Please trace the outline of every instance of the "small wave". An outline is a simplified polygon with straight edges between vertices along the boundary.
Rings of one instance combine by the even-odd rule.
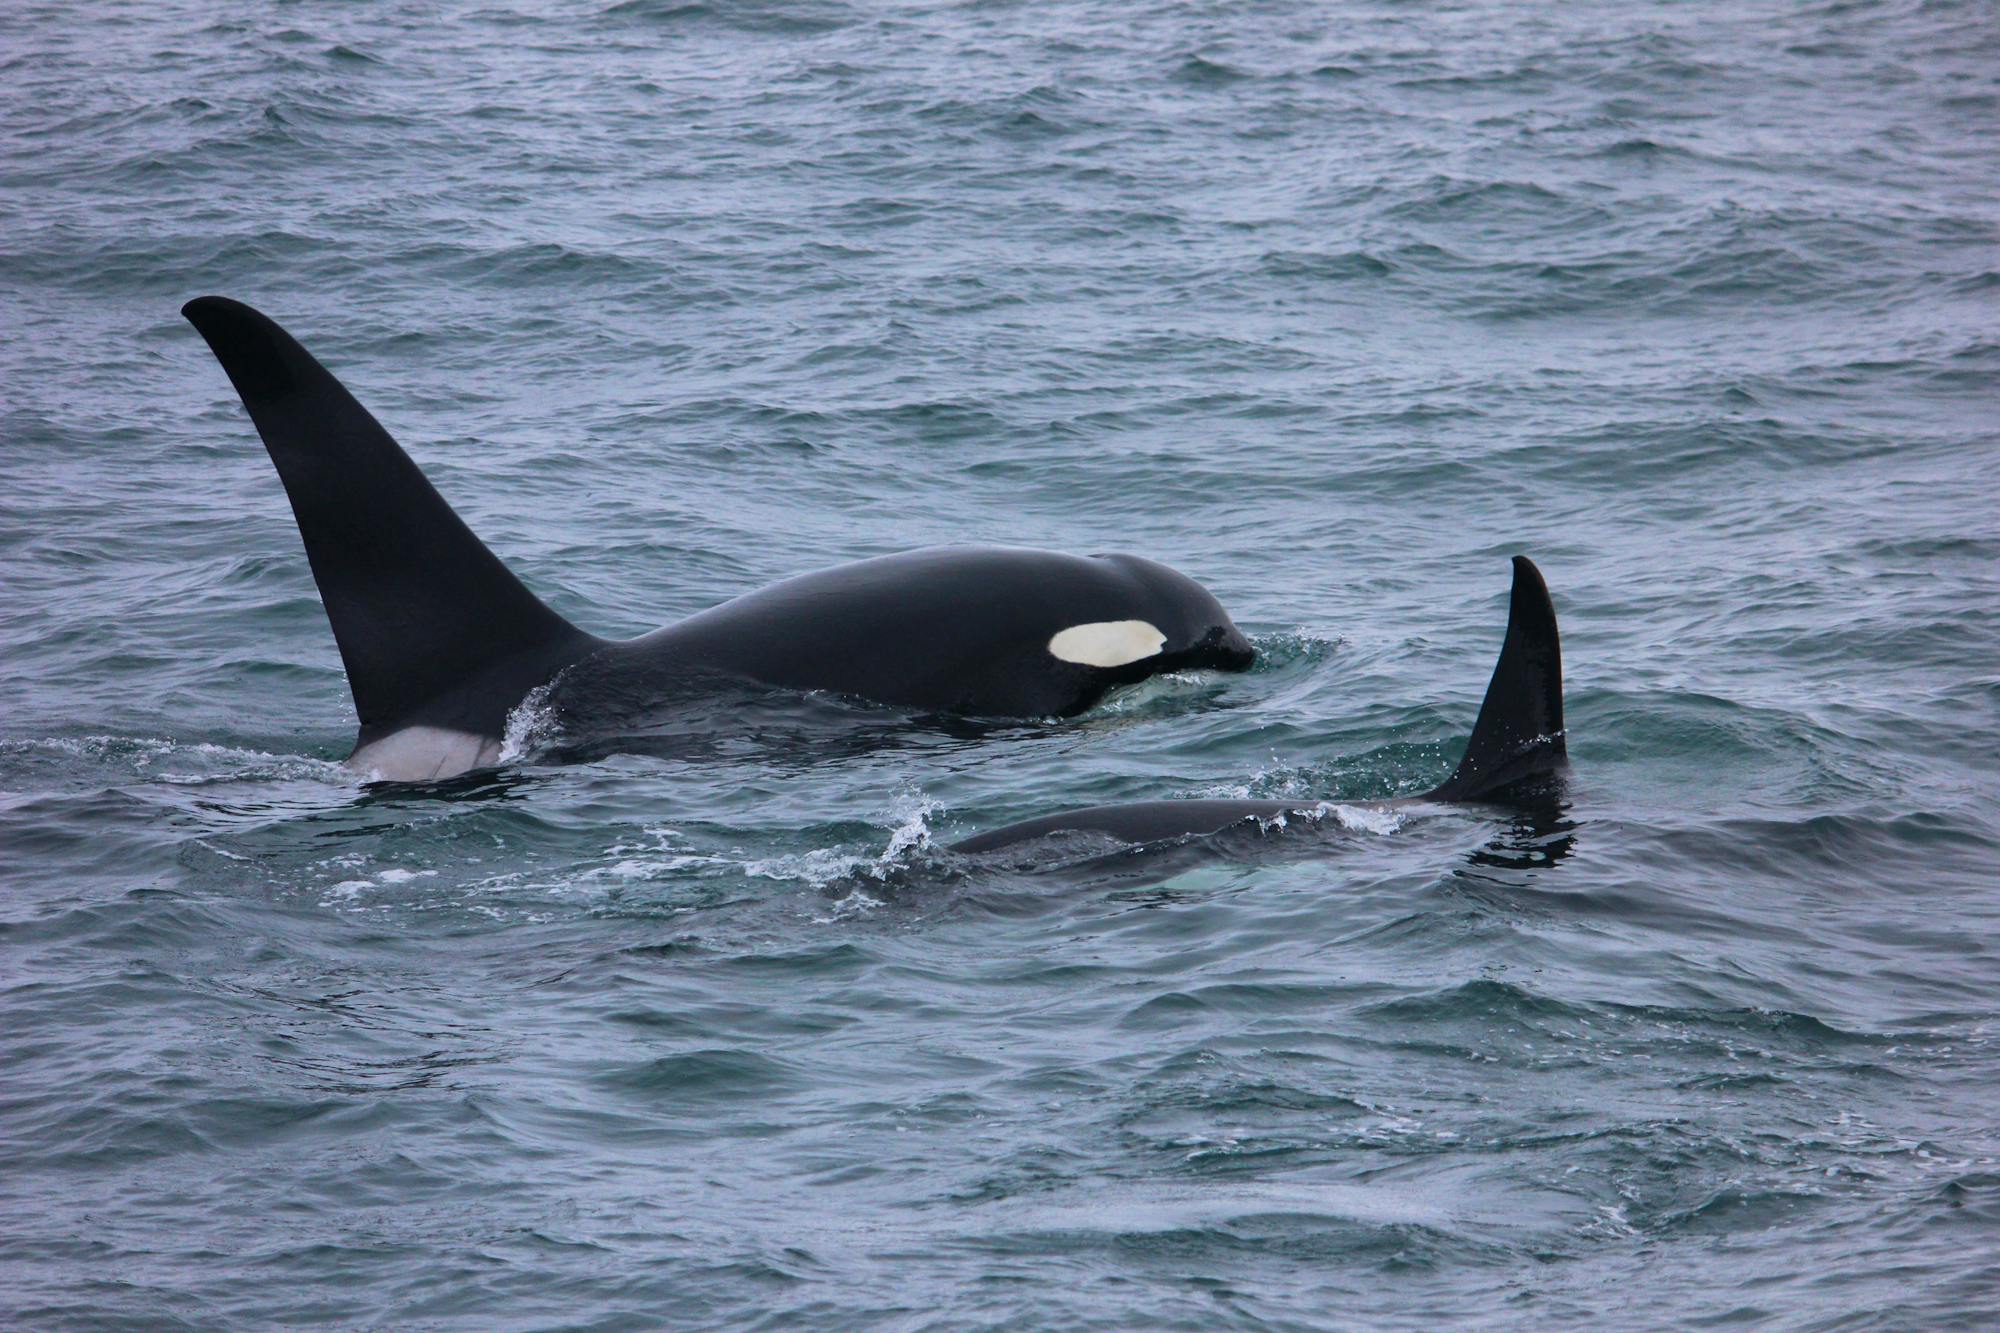
[[[671,1055],[648,1061],[620,1066],[600,1076],[600,1084],[647,1098],[665,1096],[701,1100],[728,1101],[765,1097],[791,1088],[799,1082],[799,1073],[786,1062],[752,1051],[734,1048],[714,1048]]]
[[[1253,644],[1257,652],[1257,661],[1252,669],[1256,672],[1278,671],[1297,666],[1314,666],[1332,656],[1345,642],[1341,636],[1322,633],[1300,627],[1253,636]]]
[[[748,875],[771,879],[801,881],[820,891],[845,883],[858,883],[844,911],[864,910],[881,904],[857,887],[860,880],[884,881],[916,864],[933,849],[934,841],[928,818],[942,807],[938,801],[914,791],[898,797],[891,810],[890,836],[886,845],[878,852],[817,848],[804,852],[751,861],[742,867]]]
[[[1657,1234],[1728,1234],[1733,1232],[1770,1230],[1793,1221],[1801,1211],[1828,1201],[1832,1193],[1821,1189],[1793,1187],[1752,1188],[1733,1186],[1720,1189],[1690,1207],[1667,1211],[1652,1221],[1650,1229]]]
[[[1473,180],[1435,175],[1415,191],[1416,197],[1388,208],[1387,215],[1423,222],[1469,219],[1489,221],[1496,217],[1559,219],[1572,227],[1585,218],[1601,218],[1603,211],[1599,205],[1537,183],[1500,180]]]
[[[33,740],[0,742],[0,756],[57,756],[85,759],[160,783],[179,786],[194,786],[226,781],[303,779],[344,787],[358,786],[357,776],[338,762],[297,754],[284,754],[213,742],[178,741],[166,738],[98,734],[78,737],[50,737]]]
[[[1457,1218],[1447,1200],[1403,1187],[1392,1189],[1343,1181],[1207,1181],[1198,1185],[1131,1181],[1108,1199],[1099,1194],[1076,1202],[1012,1199],[994,1202],[989,1223],[1028,1233],[1104,1233],[1125,1237],[1165,1234],[1198,1234],[1212,1230],[1237,1231],[1245,1227],[1285,1219],[1352,1222],[1400,1235],[1407,1227],[1447,1227]]]
[[[1583,1034],[1628,1034],[1632,1027],[1650,1028],[1682,1046],[1712,1046],[1722,1051],[1785,1051],[1819,1056],[1835,1050],[1889,1047],[1895,1040],[1884,1035],[1842,1030],[1812,1015],[1767,1007],[1689,1007],[1574,1000],[1541,993],[1513,983],[1485,978],[1378,1003],[1363,1010],[1373,1017],[1393,1019],[1400,1025],[1462,1023],[1490,1029],[1496,1024],[1514,1024],[1547,1030],[1573,1043]]]
[[[1624,158],[1641,160],[1650,163],[1666,158],[1693,156],[1687,150],[1643,136],[1638,136],[1620,140],[1596,149],[1592,155],[1603,158],[1616,159]]]
[[[1191,54],[1185,57],[1174,73],[1175,81],[1194,86],[1215,87],[1227,86],[1254,77],[1250,73],[1220,60],[1197,54]]]
[[[564,887],[571,890],[577,885],[607,885],[615,889],[620,886],[671,877],[686,871],[707,868],[734,868],[736,859],[726,855],[695,850],[678,829],[662,825],[643,829],[637,840],[622,839],[605,848],[600,863],[569,879]]]
[[[630,284],[644,286],[661,281],[657,269],[638,257],[604,246],[593,247],[549,241],[515,243],[496,247],[455,242],[432,242],[417,249],[412,259],[433,264],[440,273],[459,280],[475,280],[499,286],[544,285],[569,293],[598,284]]]
[[[998,96],[961,94],[933,102],[917,112],[920,118],[1006,137],[1063,135],[1073,131],[1080,99],[1069,90],[1044,83],[1028,89]]]
[[[1153,712],[1162,706],[1214,693],[1219,687],[1219,678],[1211,674],[1194,671],[1164,672],[1131,685],[1117,687],[1078,717],[1085,720]]]
[[[1983,1228],[1990,1234],[1990,1229],[2000,1224],[2000,1174],[1992,1171],[1974,1171],[1956,1176],[1937,1189],[1926,1202],[1931,1205],[1930,1213],[1939,1208],[1947,1210],[1952,1219],[1970,1227]]]
[[[600,11],[607,18],[670,25],[710,25],[745,32],[785,35],[808,35],[835,30],[850,22],[853,14],[845,6],[823,2],[798,5],[774,4],[759,0],[622,0]]]
[[[332,899],[354,899],[367,890],[404,885],[418,879],[438,877],[439,872],[433,869],[413,870],[401,867],[390,867],[380,871],[372,878],[359,878],[340,881],[331,886],[328,892]]]
[[[1262,257],[1261,266],[1266,273],[1280,278],[1334,281],[1381,278],[1393,272],[1395,267],[1391,262],[1359,249],[1336,252],[1274,251]]]
[[[1297,800],[1303,805],[1322,800],[1354,804],[1417,794],[1428,789],[1448,773],[1449,761],[1437,744],[1399,743],[1374,748],[1362,753],[1310,764],[1291,764],[1272,753],[1269,763],[1244,780],[1225,780],[1192,788],[1184,794],[1199,799],[1251,800]]]

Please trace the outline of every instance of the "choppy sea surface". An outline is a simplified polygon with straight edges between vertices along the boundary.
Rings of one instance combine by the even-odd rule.
[[[324,5],[18,1],[0,19],[0,1323],[26,1328],[1285,1327],[1994,1326],[2000,1310],[2000,22],[1983,0],[1657,5],[965,4],[750,0]],[[443,790],[364,788],[343,770],[353,708],[282,491],[229,385],[177,307],[212,291],[267,308],[351,384],[493,548],[569,618],[602,635],[639,633],[791,573],[931,542],[988,541],[1154,556],[1214,589],[1263,652],[1253,673],[1155,680],[1070,721],[959,731],[852,704],[849,742],[800,745],[748,718],[719,718],[711,745],[563,764],[532,742],[499,771]],[[979,864],[942,847],[996,823],[1105,799],[1252,794],[1355,801],[1422,790],[1450,770],[1498,647],[1513,553],[1541,563],[1564,625],[1574,780],[1560,820],[1434,810],[1120,856]]]

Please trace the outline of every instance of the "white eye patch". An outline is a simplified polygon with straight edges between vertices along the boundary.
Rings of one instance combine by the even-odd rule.
[[[1055,634],[1048,643],[1048,652],[1059,660],[1093,667],[1110,668],[1129,664],[1157,654],[1165,642],[1165,636],[1153,625],[1140,619],[1089,623],[1070,627]]]

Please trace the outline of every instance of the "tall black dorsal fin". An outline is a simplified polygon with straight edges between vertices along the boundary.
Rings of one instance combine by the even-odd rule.
[[[1443,801],[1505,800],[1560,769],[1566,763],[1561,658],[1557,624],[1551,599],[1539,570],[1526,556],[1516,556],[1508,631],[1463,758],[1450,778],[1426,797]]]
[[[287,492],[349,679],[364,737],[415,720],[496,732],[506,709],[548,673],[596,644],[533,595],[467,527],[392,438],[328,371],[272,320],[240,302],[210,295],[189,302],[181,312],[204,337],[241,396]],[[526,682],[496,709],[487,700],[509,694],[516,674]],[[461,698],[476,681],[478,698]]]

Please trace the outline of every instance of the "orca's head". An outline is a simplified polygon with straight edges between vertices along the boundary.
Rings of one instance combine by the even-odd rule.
[[[1117,671],[1129,665],[1137,678],[1163,671],[1191,669],[1247,670],[1255,661],[1255,649],[1209,590],[1180,572],[1159,563],[1126,554],[1097,557],[1119,568],[1139,590],[1139,612],[1130,620],[1080,627],[1068,644],[1059,635],[1050,650],[1060,656]]]

